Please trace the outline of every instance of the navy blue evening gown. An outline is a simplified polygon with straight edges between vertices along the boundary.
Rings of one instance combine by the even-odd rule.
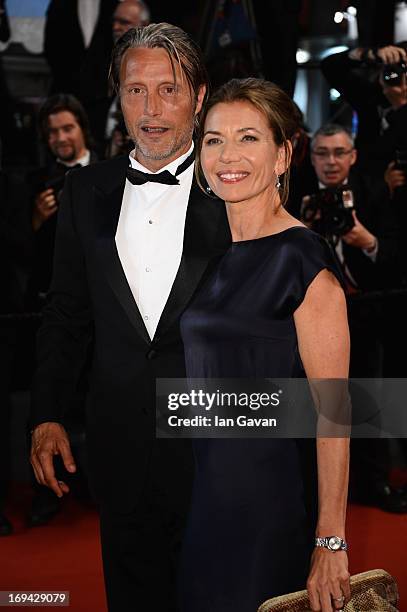
[[[264,599],[305,587],[313,545],[316,498],[315,442],[289,439],[195,439],[193,443],[196,467],[191,509],[185,536],[181,574],[181,612],[255,612]],[[181,328],[185,349],[187,376],[191,378],[232,378],[299,377],[304,375],[299,353],[293,314],[301,303],[311,282],[322,269],[326,268],[340,278],[340,273],[326,241],[307,228],[296,226],[266,237],[233,243],[216,268],[203,285],[182,317]]]

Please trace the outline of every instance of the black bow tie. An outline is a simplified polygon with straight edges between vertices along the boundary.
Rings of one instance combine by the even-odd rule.
[[[179,181],[176,177],[186,170],[193,162],[195,157],[194,150],[177,169],[175,175],[172,174],[167,170],[157,173],[146,173],[134,168],[130,166],[127,169],[126,178],[134,185],[142,185],[148,182],[160,183],[170,185],[178,185]]]

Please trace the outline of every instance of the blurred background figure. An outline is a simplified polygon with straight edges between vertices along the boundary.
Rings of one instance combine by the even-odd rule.
[[[148,25],[150,21],[150,12],[145,2],[141,0],[121,0],[114,11],[112,22],[113,42],[116,43],[119,38],[131,28]]]
[[[0,107],[1,111],[0,116],[0,137],[7,148],[7,146],[11,140],[12,128],[12,102],[6,81],[3,66],[2,53],[0,53]],[[10,29],[5,0],[0,0],[0,42],[5,43],[9,41],[10,37]]]
[[[253,6],[262,57],[262,71],[265,78],[279,85],[292,97],[294,93],[297,71],[296,55],[298,47],[300,30],[299,25],[299,17],[302,6],[302,0],[270,0],[266,3],[262,0],[253,0]]]
[[[32,242],[30,236],[29,218],[26,207],[26,194],[24,190],[24,185],[2,169],[1,160],[1,140],[0,143],[0,274],[2,286],[0,301],[0,536],[12,534],[12,525],[4,513],[4,509],[9,488],[11,471],[10,440],[10,427],[11,407],[10,398],[13,370],[16,365],[16,355],[19,332],[19,325],[15,315],[23,314],[28,275],[28,269],[32,254]]]
[[[358,47],[353,50],[331,55],[322,61],[321,66],[323,73],[328,81],[345,99],[358,114],[358,126],[357,143],[359,154],[359,164],[373,176],[379,172],[383,175],[388,164],[393,161],[396,150],[407,150],[407,84],[406,80],[407,52],[407,42],[396,45],[388,45],[379,49]]]
[[[97,142],[102,148],[106,115],[109,104],[107,85],[109,64],[112,47],[112,17],[119,0],[51,0],[46,15],[44,42],[44,53],[51,71],[51,82],[50,93],[67,92],[77,97],[85,108],[88,114],[92,132]]]
[[[55,235],[57,221],[58,201],[63,188],[66,174],[71,169],[88,165],[98,160],[97,154],[93,150],[88,118],[82,104],[71,94],[56,94],[44,102],[39,114],[39,129],[42,141],[47,149],[48,164],[32,172],[28,178],[30,189],[32,212],[31,222],[34,234],[35,254],[32,266],[29,291],[31,308],[38,310],[42,307],[51,282]]]
[[[289,199],[286,205],[287,210],[299,220],[302,200],[304,196],[312,192],[315,186],[315,172],[312,165],[311,158],[311,138],[308,127],[304,124],[304,116],[300,108],[295,104],[296,112],[297,129],[291,141],[293,148],[290,177]]]

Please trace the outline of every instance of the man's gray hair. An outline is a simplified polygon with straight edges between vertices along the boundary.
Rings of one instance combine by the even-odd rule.
[[[316,139],[320,136],[333,136],[337,134],[344,134],[348,137],[351,147],[354,148],[355,144],[354,138],[350,130],[346,127],[338,124],[332,123],[328,123],[319,128],[315,133],[312,138],[311,143],[311,150],[313,150],[315,143]]]
[[[139,48],[161,48],[166,51],[171,62],[175,77],[175,65],[178,64],[187,81],[193,95],[197,96],[201,85],[206,85],[206,97],[208,93],[208,78],[203,56],[199,47],[188,34],[178,27],[167,23],[153,23],[146,26],[142,26],[130,29],[119,39],[113,49],[110,68],[110,78],[117,93],[120,89],[120,70],[123,57],[127,50]]]

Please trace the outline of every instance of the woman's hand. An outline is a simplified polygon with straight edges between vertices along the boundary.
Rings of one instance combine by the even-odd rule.
[[[344,551],[333,552],[322,547],[316,547],[312,556],[310,573],[307,582],[307,588],[312,611],[330,612],[343,609],[345,602],[349,601],[350,597],[350,575],[348,571],[348,562],[347,553]]]

